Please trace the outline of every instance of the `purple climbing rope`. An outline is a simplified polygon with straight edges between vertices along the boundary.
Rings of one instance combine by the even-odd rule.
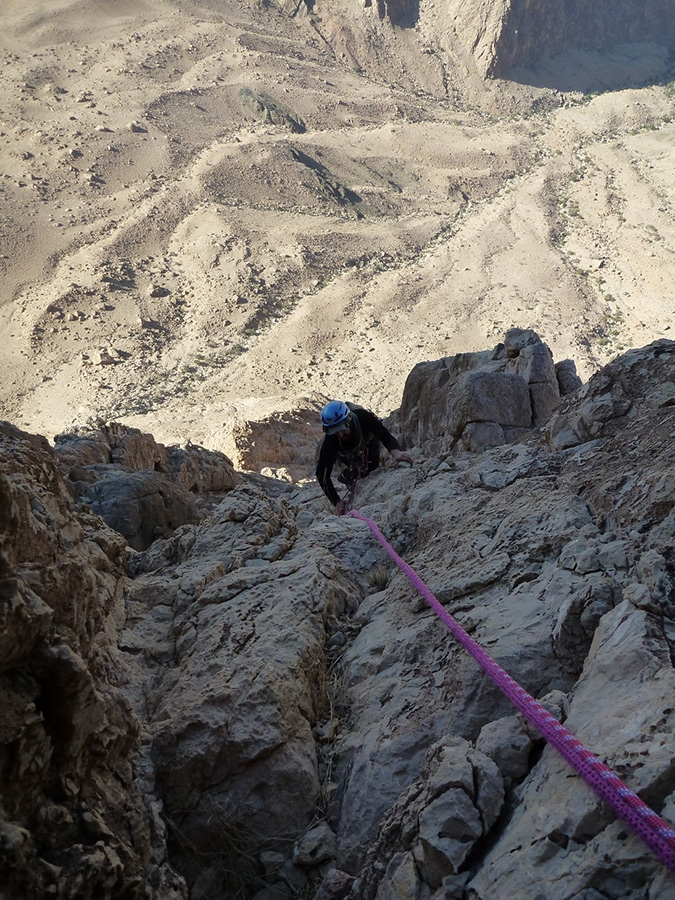
[[[454,636],[469,652],[507,697],[540,733],[586,781],[600,797],[612,807],[620,818],[624,820],[665,865],[675,872],[675,830],[649,807],[602,762],[578,740],[491,658],[442,605],[413,569],[392,548],[372,520],[351,509],[347,514],[366,523],[375,537]]]

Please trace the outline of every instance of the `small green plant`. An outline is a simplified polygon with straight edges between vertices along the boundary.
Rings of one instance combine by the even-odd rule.
[[[623,344],[621,340],[621,326],[624,320],[624,314],[617,308],[613,309],[606,309],[603,316],[603,321],[598,330],[597,346],[602,350],[608,353],[614,350],[619,351],[623,349]]]

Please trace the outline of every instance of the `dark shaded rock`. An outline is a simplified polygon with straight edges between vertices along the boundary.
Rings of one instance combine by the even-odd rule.
[[[244,104],[260,120],[271,125],[279,125],[294,133],[304,133],[306,129],[301,119],[282,107],[269,96],[246,87],[240,89],[240,96]]]
[[[146,549],[155,538],[168,536],[177,526],[197,521],[198,515],[193,493],[229,491],[242,480],[225,454],[188,443],[184,448],[157,443],[151,435],[117,423],[109,423],[94,429],[84,429],[56,436],[54,448],[58,462],[73,496],[85,502],[112,527],[124,535],[135,550]]]
[[[561,397],[570,394],[582,387],[583,383],[577,373],[574,361],[570,359],[566,359],[555,364],[555,370]]]
[[[315,900],[343,900],[348,895],[354,881],[354,877],[338,869],[329,869],[324,878],[318,891],[315,896]]]
[[[85,509],[75,507],[47,441],[0,422],[0,710],[0,878],[2,894],[8,900],[62,896],[92,900],[147,900],[147,885],[168,883],[156,861],[167,857],[158,844],[146,800],[136,782],[133,767],[139,748],[139,723],[117,685],[125,679],[116,649],[116,622],[124,618],[123,591],[126,559],[124,539]],[[179,878],[173,877],[175,900],[186,896]]]
[[[198,516],[194,497],[160,473],[149,471],[133,472],[106,466],[100,473],[101,477],[87,488],[81,499],[89,505],[92,511],[103,518],[107,524],[125,537],[131,547],[137,550],[146,550],[157,537],[166,537],[179,526],[198,521]]]
[[[655,42],[667,46],[675,41],[675,19],[671,0],[596,0],[592,3],[582,0],[507,0],[497,3],[492,0],[486,0],[460,8],[458,3],[457,31],[464,45],[472,51],[481,72],[489,76],[498,76],[517,66],[526,66],[543,57],[556,55],[568,49],[600,50],[624,43]]]

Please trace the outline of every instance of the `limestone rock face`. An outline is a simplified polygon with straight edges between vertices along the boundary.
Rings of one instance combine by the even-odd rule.
[[[490,76],[500,75],[516,66],[525,66],[544,56],[553,56],[569,48],[597,50],[621,43],[653,41],[667,45],[675,41],[675,24],[672,5],[668,0],[618,0],[614,2],[575,0],[489,0],[468,4],[453,0],[451,10],[457,34],[464,46],[471,50],[481,73]]]
[[[605,616],[599,626],[582,677],[576,688],[567,727],[616,770],[630,770],[633,789],[648,802],[660,808],[665,799],[658,782],[663,773],[671,725],[672,708],[670,702],[675,685],[675,677],[662,627],[648,614],[625,602]],[[649,871],[659,871],[656,862],[635,860],[633,840],[626,841],[624,828],[580,779],[564,779],[565,764],[555,751],[547,747],[539,765],[533,771],[513,817],[497,848],[488,855],[480,873],[471,883],[473,898],[524,897],[541,878],[530,875],[536,868],[545,868],[551,880],[546,896],[556,900],[578,895],[588,884],[588,865],[591,859],[611,858],[613,871],[623,871],[622,881],[632,875],[643,885]],[[597,874],[595,883],[601,897],[617,877],[609,872]],[[673,785],[669,778],[667,806],[670,816],[675,809],[672,794]],[[523,838],[527,842],[517,854],[517,864],[511,851]],[[620,700],[617,704],[616,672],[621,671]],[[640,735],[651,729],[655,731],[645,743]],[[638,765],[639,754],[644,747],[645,753]]]
[[[127,581],[122,580],[124,543],[89,512],[75,510],[46,442],[5,428],[2,478],[3,628],[0,643],[8,701],[0,745],[3,799],[2,852],[10,854],[15,880],[41,898],[59,878],[77,894],[82,853],[98,874],[103,898],[130,877],[129,897],[151,871],[156,899],[182,896],[165,854],[186,879],[193,897],[214,900],[240,892],[258,900],[288,900],[301,894],[337,900],[482,900],[613,898],[617,900],[671,900],[672,880],[666,869],[541,738],[430,609],[361,520],[333,517],[316,483],[268,491],[269,478],[240,484],[213,502],[210,515],[128,555]],[[499,349],[418,370],[400,413],[416,465],[399,471],[387,463],[357,484],[354,506],[372,519],[448,611],[502,667],[668,821],[675,822],[675,776],[672,759],[675,634],[675,343],[665,341],[625,354],[573,393],[532,390],[561,383],[549,353],[532,332],[513,331]],[[526,440],[464,450],[467,410],[489,410],[492,424],[521,429]],[[141,822],[139,844],[128,840],[133,815]],[[491,385],[512,387],[494,403]]]
[[[78,483],[82,481],[86,483],[96,480],[96,473],[89,471],[90,467],[103,464],[113,464],[129,471],[153,471],[162,473],[175,482],[185,491],[225,491],[231,489],[241,480],[234,470],[232,461],[224,454],[188,443],[185,447],[168,447],[156,442],[153,436],[113,421],[96,429],[81,429],[55,436],[55,452],[63,474],[77,490]]]
[[[166,448],[156,442],[152,436],[116,423],[102,425],[96,429],[83,429],[55,436],[55,451],[68,476],[70,469],[96,463],[115,463],[132,470],[160,470],[166,467]]]
[[[486,650],[534,696],[562,696],[566,725],[671,823],[675,809],[675,777],[663,756],[673,724],[673,707],[665,699],[673,690],[673,563],[675,552],[671,396],[675,373],[675,343],[662,342],[621,357],[565,403],[565,415],[573,418],[597,398],[614,398],[607,406],[599,400],[601,437],[561,450],[552,449],[546,431],[522,445],[491,449],[476,458],[458,454],[451,465],[432,458],[397,477],[407,501],[384,505],[371,481],[364,482],[360,508],[410,542],[406,557],[440,599]],[[382,595],[365,599],[355,617],[364,626],[343,659],[352,685],[352,734],[341,736],[339,745],[349,761],[339,830],[338,865],[361,876],[351,895],[359,898],[430,897],[442,873],[443,896],[475,900],[537,896],[547,900],[572,900],[593,885],[600,895],[630,898],[635,884],[649,900],[668,895],[669,874],[549,747],[535,767],[537,734],[509,713],[474,662],[436,635],[436,617],[427,618],[407,584],[397,574]],[[433,814],[416,806],[424,795],[418,780],[424,769],[420,733],[428,735],[426,747],[451,735],[467,740],[493,760],[504,779],[506,829],[490,850],[475,833],[470,864],[435,871],[416,847],[420,824]],[[418,810],[409,826],[403,809]],[[408,618],[404,602],[421,611]],[[472,821],[468,807],[461,821]]]
[[[418,779],[404,793],[383,819],[377,840],[370,849],[360,888],[368,896],[378,884],[377,897],[417,896],[429,888],[436,889],[466,882],[467,876],[460,876],[461,866],[476,844],[497,820],[504,801],[503,779],[495,763],[462,739],[446,737],[428,750]],[[377,872],[385,872],[383,880],[377,877]]]
[[[286,857],[290,842],[310,828],[321,789],[319,752],[314,731],[330,717],[329,680],[325,658],[331,623],[355,608],[363,591],[350,569],[328,550],[321,536],[299,538],[295,511],[284,498],[270,499],[249,485],[236,488],[200,526],[185,527],[135,559],[129,599],[130,618],[121,645],[139,664],[137,705],[140,711],[150,705],[151,753],[158,784],[174,833],[174,855],[196,889],[208,881],[226,888],[243,859],[260,860],[260,868],[247,876],[261,881],[266,866],[277,873],[269,854],[276,853],[276,868],[296,887],[308,884],[305,870],[335,859],[335,840],[312,832]],[[234,864],[213,852],[216,833],[238,860]],[[354,556],[368,566],[373,551],[354,545]]]
[[[0,757],[0,867],[3,895],[9,899],[66,896],[82,898],[146,898],[149,883],[159,890],[150,895],[177,899],[185,896],[182,880],[165,866],[165,850],[158,844],[153,813],[134,775],[133,765],[138,749],[140,726],[119,686],[125,671],[117,656],[117,633],[124,616],[125,541],[95,516],[74,507],[47,442],[0,423]]]

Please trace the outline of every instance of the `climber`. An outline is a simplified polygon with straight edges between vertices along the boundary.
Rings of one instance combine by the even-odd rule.
[[[337,459],[344,467],[337,480],[349,486],[359,478],[365,477],[379,466],[380,448],[383,443],[397,465],[412,465],[412,457],[401,450],[398,442],[375,414],[368,410],[351,403],[340,401],[331,401],[322,410],[321,419],[325,436],[321,444],[316,472],[317,480],[329,500],[335,507],[336,515],[344,515],[347,510],[346,500],[340,498],[332,482],[331,473]]]

